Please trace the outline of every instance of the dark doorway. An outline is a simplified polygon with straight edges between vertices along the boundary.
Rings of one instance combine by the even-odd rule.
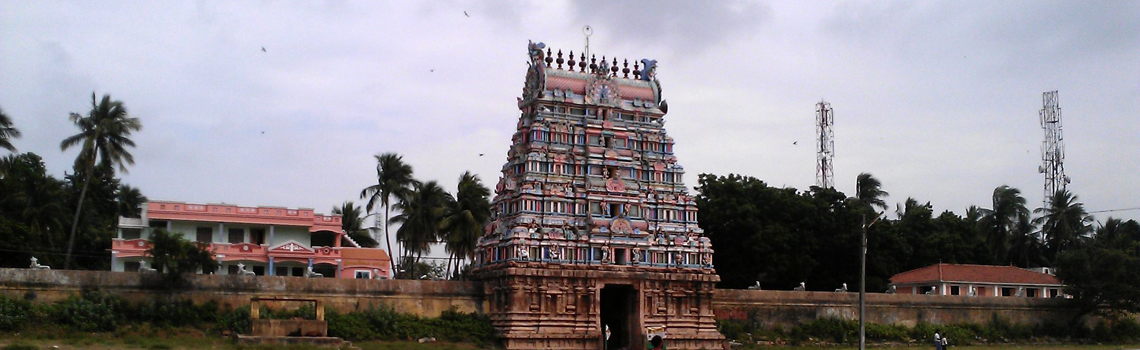
[[[635,336],[634,331],[638,326],[638,312],[636,308],[636,291],[631,285],[607,285],[601,290],[600,303],[602,331],[604,338],[605,327],[609,325],[610,335],[609,340],[604,342],[606,346],[603,350],[614,350],[624,348],[633,348]]]

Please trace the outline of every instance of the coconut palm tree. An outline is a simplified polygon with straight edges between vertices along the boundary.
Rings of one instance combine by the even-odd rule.
[[[1057,255],[1091,232],[1093,219],[1084,208],[1082,203],[1077,202],[1077,197],[1066,189],[1060,189],[1051,196],[1048,207],[1037,208],[1034,212],[1042,215],[1035,219],[1034,223],[1041,225],[1043,238],[1047,245],[1046,256],[1050,261],[1054,261]]]
[[[133,155],[126,148],[136,146],[130,138],[132,132],[140,130],[142,126],[138,118],[131,118],[121,100],[113,100],[106,94],[98,103],[93,92],[92,97],[92,108],[85,117],[76,113],[70,113],[69,119],[80,129],[80,133],[65,138],[61,143],[61,149],[65,151],[74,146],[82,147],[76,160],[76,171],[84,171],[84,182],[73,219],[65,261],[65,269],[70,269],[71,254],[82,208],[92,174],[97,164],[111,171],[116,165],[123,173],[127,172],[127,165],[134,165]]]
[[[872,175],[868,173],[860,173],[857,178],[856,201],[864,206],[872,209],[876,207],[884,211],[888,207],[883,198],[889,195],[888,192],[881,190],[882,183]]]
[[[0,109],[0,147],[8,150],[12,152],[16,152],[16,147],[11,143],[11,139],[15,138],[19,138],[21,134],[18,129],[15,128],[9,116],[5,114]]]
[[[1029,217],[1029,211],[1026,205],[1026,201],[1018,189],[1004,185],[995,189],[992,196],[993,209],[981,209],[983,216],[979,222],[985,235],[985,240],[995,261],[1001,261],[1006,259],[1009,248],[1009,239],[1017,229],[1020,220]]]
[[[462,174],[459,180],[455,201],[453,201],[443,222],[443,229],[444,239],[449,257],[447,271],[451,277],[451,259],[456,259],[456,268],[457,272],[460,263],[474,257],[477,242],[490,218],[490,190],[484,186],[478,176],[467,171]]]
[[[438,242],[442,223],[454,198],[448,193],[435,181],[430,181],[426,183],[417,183],[411,193],[396,203],[395,208],[401,213],[391,218],[390,224],[396,223],[401,225],[396,234],[397,240],[404,245],[406,256],[410,258],[414,253],[415,258],[411,266],[416,266],[424,253],[430,251],[430,244]]]
[[[141,207],[147,200],[147,198],[141,194],[140,190],[129,185],[124,184],[120,184],[115,194],[118,216],[137,218],[141,216]]]
[[[332,208],[332,214],[341,215],[342,219],[342,230],[354,241],[363,247],[372,248],[377,246],[378,242],[370,236],[367,230],[363,228],[363,219],[362,217],[363,211],[351,201],[345,201],[341,206]]]
[[[1027,216],[1023,216],[1018,219],[1017,225],[1015,230],[1011,231],[1010,246],[1008,257],[1009,262],[1023,268],[1041,266],[1049,264],[1045,261],[1042,244],[1036,232],[1036,223]]]
[[[912,197],[908,197],[905,202],[896,205],[896,215],[900,220],[908,216],[924,216],[928,218],[932,216],[932,207],[930,203],[920,204],[917,200]]]
[[[417,182],[412,176],[412,167],[402,161],[402,157],[394,153],[383,153],[375,156],[377,163],[377,183],[367,187],[360,194],[361,199],[367,198],[366,211],[370,212],[379,205],[384,207],[384,237],[388,252],[391,259],[390,263],[392,271],[396,271],[395,266],[396,255],[392,249],[388,229],[392,220],[389,218],[391,199],[404,200],[410,193],[412,188]]]
[[[1140,248],[1140,223],[1134,220],[1123,221],[1121,219],[1109,217],[1104,223],[1097,227],[1095,236],[1093,242],[1099,246],[1104,247],[1111,247],[1129,249],[1135,249]]]

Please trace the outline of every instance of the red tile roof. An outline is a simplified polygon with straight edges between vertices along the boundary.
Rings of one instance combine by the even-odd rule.
[[[890,278],[891,282],[895,284],[907,284],[931,282],[964,282],[987,283],[1016,284],[1046,284],[1061,285],[1060,281],[1054,276],[1011,266],[972,265],[964,264],[936,264],[896,274]]]

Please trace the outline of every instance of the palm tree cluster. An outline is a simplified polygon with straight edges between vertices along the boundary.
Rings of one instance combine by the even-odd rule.
[[[403,157],[393,153],[375,155],[376,160],[377,183],[361,190],[361,199],[368,199],[366,210],[370,212],[382,206],[384,218],[383,234],[392,260],[392,270],[397,272],[396,260],[400,261],[403,273],[399,277],[408,278],[414,276],[413,272],[424,254],[430,252],[432,244],[443,242],[449,255],[446,275],[452,276],[463,262],[474,257],[475,245],[490,217],[490,191],[476,175],[466,171],[460,176],[457,190],[454,196],[446,191],[435,181],[422,182],[414,178],[411,166],[403,161]],[[394,224],[400,225],[396,232],[397,250],[391,250],[389,228]],[[391,217],[392,209],[399,213]]]
[[[84,115],[72,112],[68,117],[80,132],[65,138],[61,144],[61,151],[76,147],[81,149],[73,165],[73,171],[60,180],[49,175],[41,157],[33,153],[10,154],[0,159],[0,252],[0,267],[27,267],[30,257],[36,257],[41,263],[59,268],[71,268],[73,264],[82,269],[109,269],[109,258],[106,254],[114,234],[119,216],[138,217],[141,204],[147,200],[138,189],[122,183],[116,176],[116,169],[125,173],[134,160],[129,150],[135,145],[131,138],[132,133],[141,129],[140,119],[130,117],[123,103],[105,95],[99,100],[92,94],[91,110]],[[21,136],[8,115],[0,110],[0,148],[16,152],[12,140]]]
[[[830,290],[858,275],[858,248],[863,217],[870,221],[888,207],[881,181],[865,172],[856,178],[856,194],[850,198],[834,189],[814,187],[802,192],[792,188],[773,188],[757,179],[740,175],[719,176],[701,175],[697,203],[702,215],[700,224],[717,248],[714,260],[719,262],[723,288],[742,288],[760,282],[775,288],[790,288],[804,280],[816,281],[815,286]],[[1031,211],[1019,189],[1000,185],[994,190],[988,208],[969,207],[963,216],[947,211],[936,213],[930,203],[908,198],[897,205],[894,218],[882,218],[868,230],[867,277],[869,289],[885,288],[888,278],[897,273],[941,262],[962,264],[1013,265],[1024,267],[1054,267],[1065,252],[1084,247],[1093,236],[1111,233],[1115,226],[1132,227],[1109,219],[1104,226],[1094,229],[1093,219],[1071,192],[1062,189],[1053,195],[1048,205]]]
[[[978,231],[994,262],[1012,264],[1024,267],[1041,266],[1051,266],[1059,254],[1093,235],[1093,219],[1073,194],[1066,189],[1060,189],[1051,197],[1048,205],[1031,211],[1038,217],[1032,217],[1025,198],[1018,189],[1003,185],[994,189],[992,197],[992,208],[970,207],[966,213],[974,213]],[[885,208],[885,202],[881,199],[888,193],[881,190],[881,182],[869,174],[863,173],[857,177],[857,201],[865,206]],[[930,213],[930,204],[921,205],[913,198],[907,198],[904,204],[900,204],[896,212],[900,221],[917,208]]]

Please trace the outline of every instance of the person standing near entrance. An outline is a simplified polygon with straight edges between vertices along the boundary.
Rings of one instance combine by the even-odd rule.
[[[940,334],[940,330],[936,330],[933,337],[934,342],[936,349],[937,350],[944,350],[943,347],[943,340]]]
[[[655,335],[649,342],[647,348],[650,350],[665,350],[666,348],[663,340],[660,335]]]

